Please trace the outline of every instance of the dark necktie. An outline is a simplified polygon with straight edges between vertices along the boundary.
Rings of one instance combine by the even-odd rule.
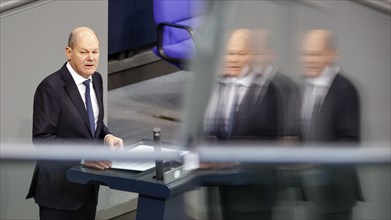
[[[85,97],[86,108],[88,113],[90,127],[90,131],[93,137],[95,136],[95,123],[94,114],[93,110],[92,105],[90,94],[90,79],[87,80],[82,83],[86,86]]]

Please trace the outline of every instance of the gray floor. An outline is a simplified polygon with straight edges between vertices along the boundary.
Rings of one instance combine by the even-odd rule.
[[[111,219],[109,220],[135,220],[136,218],[136,214],[137,214],[135,210],[134,212],[126,213],[124,214]]]
[[[184,88],[190,73],[183,71],[173,73],[137,83],[115,89],[108,92],[108,102],[106,108],[108,119],[108,126],[112,133],[122,138],[127,146],[141,139],[153,139],[152,130],[155,127],[159,127],[162,129],[161,134],[161,140],[170,143],[174,144],[178,142],[178,138],[180,126],[180,122],[159,118],[159,116],[180,119],[182,115],[182,100],[184,93]]]

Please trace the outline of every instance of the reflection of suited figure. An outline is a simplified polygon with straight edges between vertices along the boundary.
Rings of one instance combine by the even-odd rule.
[[[233,121],[231,139],[252,139],[264,141],[275,141],[285,136],[290,136],[297,135],[297,130],[292,125],[288,125],[289,121],[285,119],[293,114],[293,106],[290,102],[296,95],[296,88],[291,80],[277,71],[275,67],[270,65],[263,74],[256,77],[247,92],[235,114],[235,120]]]
[[[240,29],[233,32],[228,41],[224,73],[214,91],[205,116],[204,133],[209,136],[215,136],[219,141],[230,140],[238,138],[242,139],[263,138],[258,131],[262,129],[262,125],[257,128],[251,127],[256,110],[255,103],[261,103],[262,99],[257,99],[262,88],[254,86],[254,79],[255,75],[253,66],[250,64],[252,59],[251,40],[251,30]],[[273,169],[263,169],[258,174],[252,173],[247,169],[241,173],[247,172],[251,176],[259,177],[258,180],[265,180],[268,176],[272,180],[263,182],[257,181],[243,185],[233,186],[220,186],[221,203],[224,219],[271,219],[271,208],[274,204],[276,196],[276,187]],[[276,134],[265,135],[268,139],[276,138]],[[273,98],[274,94],[271,91],[267,96]]]
[[[297,136],[299,130],[294,122],[297,109],[294,102],[295,100],[297,101],[298,92],[296,87],[292,80],[277,71],[276,67],[270,65],[262,75],[256,77],[253,84],[248,91],[244,100],[239,108],[234,122],[232,136],[233,139],[243,136],[252,137],[257,140],[266,141],[276,141],[288,136]]]
[[[279,124],[278,97],[278,86],[270,82],[271,77],[264,75],[255,78],[255,73],[251,73],[243,78],[229,79],[222,79],[218,84],[211,104],[216,103],[215,109],[208,113],[209,117],[206,121],[209,127],[206,134],[217,137],[220,140],[244,139],[271,140],[277,140],[279,133]],[[227,83],[226,81],[232,81]]]
[[[340,73],[340,68],[333,63],[335,56],[331,35],[328,31],[322,30],[315,30],[309,32],[306,36],[303,48],[305,75],[309,84],[304,91],[301,119],[302,129],[302,140],[312,143],[317,142],[332,142],[340,144],[344,142],[357,143],[360,139],[360,108],[358,92],[352,83]],[[357,173],[353,166],[343,165],[344,166],[326,167],[318,166],[303,172],[303,182],[305,195],[312,205],[311,207],[314,215],[312,219],[351,219],[352,209],[357,201],[362,199]]]
[[[70,36],[66,50],[68,62],[59,70],[45,78],[38,86],[34,98],[33,121],[33,142],[38,145],[43,144],[54,147],[64,144],[77,144],[82,148],[84,143],[88,145],[105,143],[111,146],[122,147],[122,140],[110,134],[103,121],[104,114],[103,99],[103,84],[101,75],[96,70],[99,59],[99,42],[95,33],[89,28],[81,27],[73,30]],[[90,184],[79,184],[68,182],[65,175],[67,169],[80,164],[80,161],[38,161],[35,170],[27,198],[34,198],[39,207],[40,219],[95,219],[96,208],[98,193],[98,186]],[[98,169],[110,168],[111,162],[107,161],[86,161],[82,164]]]
[[[306,142],[318,141],[322,142],[359,141],[359,100],[357,91],[353,85],[343,76],[338,73],[335,77],[320,107],[315,107],[308,131],[303,138]],[[323,214],[322,218],[329,219],[333,213],[345,213],[350,216],[352,208],[357,200],[362,200],[357,174],[353,166],[343,165],[344,166],[326,167],[319,167],[303,172],[303,181],[307,198],[313,203],[314,213],[318,212]],[[340,219],[349,219],[343,217]],[[337,217],[332,219],[338,219]]]
[[[206,135],[216,137],[219,141],[236,140],[255,140],[268,142],[277,140],[281,137],[293,132],[293,126],[289,128],[283,119],[287,118],[286,110],[288,110],[288,100],[294,93],[294,88],[291,81],[277,72],[276,68],[270,63],[272,55],[267,40],[267,35],[265,31],[235,30],[228,42],[224,75],[216,86],[206,113],[204,130]],[[241,164],[241,178],[246,178],[243,185],[220,186],[220,192],[223,215],[224,219],[259,219],[263,220],[272,219],[272,209],[275,204],[279,188],[276,171],[273,167],[253,164]]]
[[[229,140],[250,140],[254,139],[261,140],[276,140],[278,136],[278,110],[277,92],[274,84],[267,82],[270,85],[266,87],[265,83],[259,84],[253,83],[254,73],[250,73],[245,77],[237,79],[233,85],[224,82],[219,83],[215,91],[214,97],[215,101],[218,105],[212,116],[206,119],[209,123],[210,129],[206,131],[207,135],[217,137],[220,141]],[[247,166],[240,172],[249,174],[249,176],[256,176],[257,178],[252,177],[253,181],[245,185],[233,186],[220,186],[221,201],[224,219],[271,219],[271,210],[275,203],[278,189],[275,169],[263,167],[259,169],[251,169]],[[238,90],[246,88],[245,94],[241,99],[240,104],[236,103],[228,114],[221,110],[221,106],[224,110],[228,107],[222,105],[231,99],[240,102],[233,98],[227,97],[231,94],[224,92],[233,86],[237,86]],[[226,114],[229,118],[225,119]]]
[[[234,117],[232,133],[230,140],[240,139],[241,140],[276,141],[289,134],[296,135],[296,131],[288,128],[283,116],[288,112],[286,98],[288,90],[290,95],[294,94],[294,88],[290,80],[283,75],[275,71],[275,69],[270,65],[264,73],[256,78],[248,90]],[[261,165],[243,165],[244,169],[243,172],[248,172],[257,177],[256,183],[242,186],[227,186],[221,187],[223,206],[226,207],[225,219],[272,219],[272,210],[276,202],[280,187],[278,183],[277,173],[274,167],[265,165]]]
[[[306,141],[352,141],[356,142],[359,141],[360,135],[359,129],[360,121],[359,95],[356,89],[352,83],[345,77],[339,73],[336,73],[334,78],[329,88],[317,88],[318,92],[313,92],[318,95],[314,105],[310,124],[309,125],[308,132],[305,132],[303,139]],[[324,94],[322,90],[327,90]]]

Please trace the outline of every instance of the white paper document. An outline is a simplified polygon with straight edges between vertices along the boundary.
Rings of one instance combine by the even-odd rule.
[[[155,161],[150,161],[145,162],[124,160],[125,161],[112,161],[112,168],[117,169],[121,169],[139,171],[144,171],[151,168],[155,167]],[[125,152],[144,152],[142,153],[150,152],[154,152],[154,146],[146,145],[140,145],[138,146],[130,149]],[[177,149],[162,148],[160,149],[164,152],[171,152],[169,151],[176,152],[180,151],[182,155],[188,153],[188,151],[177,150]]]

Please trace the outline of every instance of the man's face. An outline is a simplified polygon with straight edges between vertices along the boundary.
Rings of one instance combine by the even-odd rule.
[[[324,36],[312,34],[313,35],[307,35],[303,43],[302,54],[302,59],[304,70],[304,75],[307,77],[315,77],[320,75],[326,66],[331,65],[335,58],[335,51],[327,47],[327,38]]]
[[[77,39],[73,48],[67,47],[66,49],[66,53],[69,63],[78,74],[85,78],[87,78],[93,74],[96,70],[99,62],[99,42],[96,36],[90,33],[84,33],[77,37]]]
[[[250,43],[245,41],[247,38],[240,35],[236,35],[231,38],[228,43],[225,59],[225,69],[224,74],[225,76],[234,77],[238,77],[242,71],[244,67],[250,63],[251,59],[251,52],[248,45]]]

